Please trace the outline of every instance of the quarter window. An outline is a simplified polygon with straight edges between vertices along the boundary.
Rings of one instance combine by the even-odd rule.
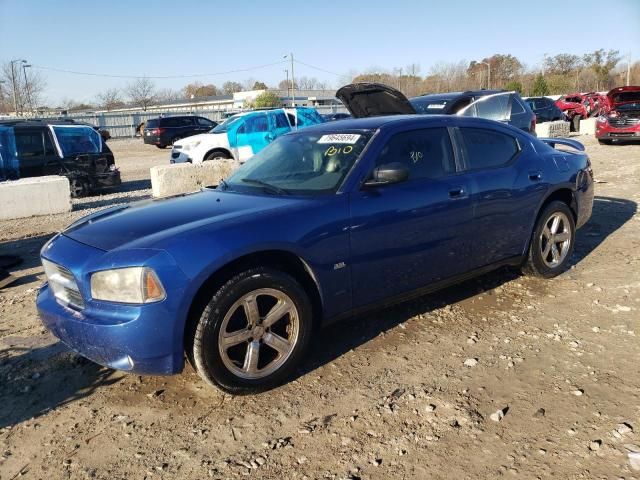
[[[381,165],[396,162],[404,164],[409,169],[409,180],[430,178],[428,179],[436,179],[455,172],[455,163],[450,138],[446,128],[432,128],[399,133],[392,137],[382,151],[377,160],[377,165]]]
[[[275,114],[275,127],[279,129],[280,128],[290,128],[290,126],[287,120],[287,118],[284,112],[279,112]]]
[[[470,170],[476,170],[503,166],[510,162],[513,157],[519,152],[519,147],[516,139],[506,134],[496,131],[483,129],[467,128],[460,128],[467,163]]]
[[[213,122],[205,118],[198,117],[196,120],[197,120],[197,122],[200,126],[213,127]]]

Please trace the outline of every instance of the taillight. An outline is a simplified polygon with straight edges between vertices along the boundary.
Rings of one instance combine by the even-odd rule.
[[[157,128],[152,130],[152,134],[156,136],[160,136],[165,130],[164,128]]]
[[[537,124],[537,119],[536,115],[534,115],[531,122],[530,128],[530,132],[535,132],[536,122]]]

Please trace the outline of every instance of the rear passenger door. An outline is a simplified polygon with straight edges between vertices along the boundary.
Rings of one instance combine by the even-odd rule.
[[[473,261],[476,267],[480,267],[522,254],[525,245],[531,233],[530,228],[535,211],[546,189],[539,160],[527,142],[520,141],[507,130],[461,127],[457,131],[457,137],[464,159],[465,169],[469,174],[474,213],[473,220]]]
[[[17,155],[19,166],[19,174],[20,178],[41,176],[44,174],[44,148],[42,128],[15,128],[15,138]]]

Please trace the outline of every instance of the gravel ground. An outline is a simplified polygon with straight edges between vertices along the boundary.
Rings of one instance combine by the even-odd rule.
[[[640,145],[600,146],[591,137],[580,137],[592,159],[598,182],[593,217],[578,233],[573,269],[552,281],[526,277],[505,269],[418,300],[332,326],[319,333],[297,378],[283,387],[257,396],[233,397],[207,387],[188,366],[182,375],[171,377],[137,377],[102,368],[72,354],[41,327],[34,306],[35,291],[44,277],[36,253],[51,235],[75,219],[100,207],[150,197],[148,167],[168,161],[168,153],[135,141],[111,141],[125,183],[121,192],[77,201],[69,214],[0,223],[0,252],[18,252],[26,261],[15,273],[20,281],[0,292],[0,478],[97,478],[101,479],[162,478],[315,478],[343,479],[396,478],[467,479],[487,478],[640,479],[640,463],[632,453],[640,450],[640,344],[640,223],[636,208],[640,195]]]

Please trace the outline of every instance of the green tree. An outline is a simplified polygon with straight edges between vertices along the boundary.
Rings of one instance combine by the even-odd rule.
[[[258,81],[256,81],[253,85],[252,89],[255,90],[267,90],[268,88],[268,87],[265,83]]]
[[[280,106],[281,102],[280,98],[276,93],[269,91],[265,91],[256,97],[254,101],[250,104],[254,108],[264,108],[275,107]]]
[[[538,74],[535,79],[532,92],[533,96],[544,96],[549,94],[549,89],[547,83],[542,75],[543,74]]]
[[[523,93],[523,86],[521,82],[519,81],[513,80],[509,82],[504,86],[505,91],[506,90],[511,91],[515,91],[519,93]]]
[[[613,50],[605,51],[604,49],[600,49],[588,54],[584,55],[584,63],[591,68],[596,75],[597,79],[597,84],[596,89],[598,90],[602,87],[607,88],[609,81],[609,73],[617,64],[621,58],[618,50]]]

